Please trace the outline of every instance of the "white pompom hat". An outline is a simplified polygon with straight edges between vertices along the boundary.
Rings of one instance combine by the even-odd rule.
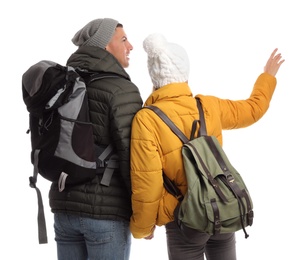
[[[177,83],[184,82],[188,81],[189,73],[189,59],[187,53],[184,48],[177,44],[168,42],[163,35],[158,33],[150,34],[144,41],[143,46],[148,56],[148,68],[149,72],[154,88],[157,89],[168,84],[173,83]]]

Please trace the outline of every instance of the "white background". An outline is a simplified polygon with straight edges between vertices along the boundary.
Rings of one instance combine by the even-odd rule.
[[[224,132],[224,147],[233,165],[239,170],[246,182],[254,201],[255,218],[253,226],[247,229],[250,237],[245,239],[242,231],[237,233],[237,252],[239,260],[303,259],[302,186],[304,173],[301,164],[303,160],[303,97],[303,48],[304,44],[303,29],[304,21],[302,1],[288,0],[256,0],[252,1],[238,0],[198,1],[194,0],[106,1],[57,0],[49,1],[18,0],[20,1],[2,1],[0,5],[1,33],[0,43],[1,61],[1,136],[1,212],[1,240],[0,259],[56,259],[56,248],[53,231],[53,216],[48,205],[48,195],[49,183],[41,178],[38,179],[38,186],[42,191],[47,222],[49,243],[44,245],[38,245],[37,226],[37,200],[35,190],[29,187],[28,178],[32,173],[32,166],[30,162],[30,136],[25,133],[28,127],[28,114],[22,99],[21,84],[22,75],[28,67],[42,59],[49,59],[64,65],[69,55],[77,49],[70,41],[74,34],[89,21],[96,18],[110,17],[119,20],[123,24],[128,37],[134,48],[131,54],[130,66],[127,70],[135,84],[139,87],[144,100],[149,96],[151,85],[146,66],[146,56],[142,48],[142,42],[147,35],[154,32],[162,32],[168,40],[176,42],[184,46],[188,52],[191,61],[190,86],[195,94],[200,93],[232,99],[244,99],[249,96],[253,85],[274,48],[278,47],[283,56],[286,60],[277,74],[278,83],[269,110],[261,120],[248,128]],[[167,259],[164,228],[157,228],[154,239],[150,241],[133,239],[131,259]]]

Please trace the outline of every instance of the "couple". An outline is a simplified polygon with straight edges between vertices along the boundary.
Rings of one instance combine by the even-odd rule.
[[[162,180],[163,169],[171,179],[175,180],[181,190],[186,193],[186,181],[180,151],[182,143],[173,139],[174,135],[171,131],[161,131],[158,127],[162,122],[152,111],[141,109],[143,102],[138,89],[125,70],[129,65],[129,55],[133,47],[127,37],[123,25],[114,19],[106,18],[91,21],[76,33],[71,41],[79,48],[68,58],[67,65],[90,71],[115,73],[121,77],[100,81],[94,81],[87,87],[90,105],[90,114],[94,127],[94,137],[97,144],[104,147],[113,142],[119,161],[119,170],[113,174],[109,188],[100,184],[101,175],[89,182],[60,191],[57,184],[52,185],[49,194],[50,206],[54,215],[54,226],[58,260],[119,260],[130,259],[131,235],[135,238],[152,239],[155,226],[166,226],[168,258],[173,260],[184,259],[204,259],[204,255],[209,260],[236,260],[235,233],[210,236],[203,234],[189,241],[183,236],[173,220],[173,211],[177,203],[176,199],[164,192]],[[168,42],[161,34],[152,34],[145,39],[143,45],[148,57],[148,69],[153,85],[153,91],[144,104],[160,107],[186,135],[190,136],[192,121],[198,118],[196,103],[188,84],[189,72],[189,60],[186,52],[181,46]],[[284,61],[275,48],[264,68],[264,72],[259,75],[248,99],[233,101],[210,96],[197,95],[203,105],[208,135],[216,136],[222,142],[222,129],[235,129],[252,125],[266,113],[276,86],[276,74]]]

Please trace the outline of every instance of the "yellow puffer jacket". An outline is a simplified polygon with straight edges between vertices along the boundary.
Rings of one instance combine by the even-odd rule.
[[[143,108],[135,116],[132,124],[131,147],[131,167],[132,201],[133,214],[131,218],[130,226],[133,238],[144,238],[152,233],[155,225],[161,226],[173,220],[173,212],[178,202],[171,194],[167,193],[163,186],[162,170],[177,184],[184,194],[187,185],[182,162],[181,149],[182,144],[180,140],[162,121],[154,112]],[[246,127],[258,121],[266,113],[276,85],[276,78],[264,72],[257,79],[249,99],[235,101],[209,96],[197,95],[202,104],[206,122],[207,134],[215,136],[222,144],[222,130]],[[145,104],[157,106],[166,113],[173,122],[189,137],[193,120],[199,118],[196,102],[187,83],[174,83],[162,87],[150,95]]]

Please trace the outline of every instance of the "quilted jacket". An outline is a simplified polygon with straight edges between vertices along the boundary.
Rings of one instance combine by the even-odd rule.
[[[53,184],[49,193],[50,206],[53,212],[60,212],[80,215],[93,218],[102,219],[121,219],[130,220],[131,212],[131,193],[130,170],[130,146],[131,124],[133,118],[135,114],[142,106],[142,100],[138,89],[130,80],[129,76],[112,54],[100,48],[89,46],[85,46],[79,48],[68,60],[67,65],[95,72],[107,72],[114,73],[118,77],[97,80],[88,85],[88,92],[90,111],[90,115],[93,125],[95,143],[105,148],[110,143],[114,144],[118,156],[119,166],[119,170],[115,171],[112,177],[109,187],[100,185],[101,175],[96,176],[92,181],[72,187],[66,187],[64,191],[60,192],[58,190],[57,184]]]
[[[185,195],[187,185],[183,167],[181,151],[182,142],[169,128],[153,111],[143,108],[134,117],[132,125],[131,148],[131,167],[132,201],[133,213],[130,224],[132,233],[135,238],[142,238],[150,235],[155,225],[161,226],[173,221],[173,212],[178,202],[176,198],[166,192],[163,186],[162,169],[169,178],[175,182]],[[264,72],[257,79],[249,99],[243,100],[234,100],[222,99],[212,96],[197,95],[203,107],[207,130],[207,134],[215,136],[222,145],[222,130],[242,128],[249,126],[256,122],[266,113],[276,86],[276,78]],[[193,120],[199,118],[196,102],[187,83],[174,83],[162,87],[151,94],[145,104],[157,106],[166,113],[169,117],[185,134],[189,138]]]

